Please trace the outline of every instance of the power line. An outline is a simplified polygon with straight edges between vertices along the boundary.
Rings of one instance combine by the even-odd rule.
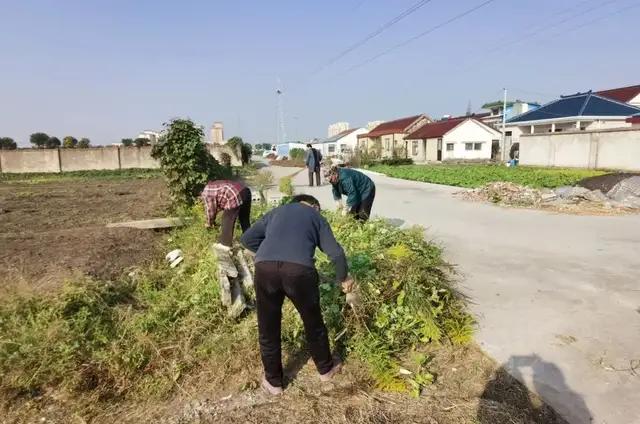
[[[378,28],[378,29],[369,34],[362,39],[353,44],[332,58],[326,63],[318,68],[314,73],[315,74],[336,62],[353,51],[365,44],[369,41],[382,33],[405,18],[414,13],[422,7],[431,2],[433,0],[421,0]]]
[[[577,13],[568,16],[552,24],[543,27],[538,30],[532,32],[524,35],[524,36],[510,42],[497,47],[486,52],[488,54],[501,50],[512,45],[517,44],[534,36],[538,34],[543,31],[551,29],[561,25],[571,20],[576,18],[587,14],[593,11],[608,5],[616,2],[621,0],[610,0],[608,1],[602,2],[590,8],[584,9]]]
[[[584,23],[567,29],[563,31],[557,33],[552,36],[554,38],[562,34],[578,30],[582,28],[593,24],[600,21],[622,13],[637,7],[640,7],[640,3],[635,3],[617,10],[605,15],[596,18]]]
[[[474,68],[484,62],[486,58],[486,56],[500,51],[515,44],[521,43],[521,42],[533,37],[544,31],[557,27],[566,23],[567,22],[603,7],[621,0],[609,0],[586,9],[583,9],[576,13],[567,16],[560,20],[545,26],[541,27],[537,30],[527,33],[521,37],[504,44],[497,46],[482,53],[482,58],[467,66],[462,66],[458,69],[461,71],[467,71]],[[571,8],[564,9],[565,12],[575,8],[580,5],[585,3],[585,1],[580,1]]]
[[[366,65],[376,60],[381,57],[386,55],[397,49],[405,46],[416,40],[421,38],[451,23],[464,17],[489,4],[496,0],[487,0],[482,3],[457,15],[410,38],[385,50],[382,52],[348,69],[344,72],[346,73]]]

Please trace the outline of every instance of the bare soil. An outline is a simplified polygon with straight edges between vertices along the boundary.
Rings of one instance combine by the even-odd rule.
[[[150,179],[58,181],[36,183],[22,182],[0,183],[0,290],[25,288],[48,289],[59,286],[63,281],[75,275],[88,275],[97,279],[110,280],[116,278],[129,268],[143,263],[150,259],[158,247],[163,234],[146,230],[118,229],[108,229],[104,227],[109,222],[165,216],[169,202],[164,182],[158,178]]]
[[[586,188],[590,190],[600,190],[601,192],[606,194],[608,192],[619,182],[627,178],[640,175],[640,173],[613,173],[604,175],[586,178],[578,182],[576,185]]]

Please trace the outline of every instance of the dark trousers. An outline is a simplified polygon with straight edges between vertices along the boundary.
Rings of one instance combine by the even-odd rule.
[[[272,386],[283,387],[283,372],[281,356],[281,329],[282,307],[285,296],[290,299],[301,316],[304,326],[307,344],[319,374],[325,374],[333,368],[333,362],[327,332],[321,313],[318,283],[319,279],[315,269],[297,264],[286,262],[269,261],[255,263],[255,283],[260,351],[266,379]]]
[[[242,203],[239,207],[225,210],[223,211],[221,223],[221,229],[219,237],[219,242],[224,245],[231,247],[233,239],[233,234],[236,221],[239,219],[243,234],[250,226],[251,198],[251,192],[247,187],[240,192],[240,196]]]
[[[319,186],[321,185],[320,174],[320,169],[318,166],[317,168],[308,170],[309,182],[309,186],[313,186],[314,179],[314,175],[315,173],[316,181],[316,185]]]
[[[370,218],[372,206],[375,198],[375,186],[368,197],[362,200],[359,204],[355,205],[351,208],[350,213],[354,215],[357,220],[366,221]]]

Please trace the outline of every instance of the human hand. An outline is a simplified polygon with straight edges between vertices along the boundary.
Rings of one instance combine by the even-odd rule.
[[[349,212],[350,211],[346,208],[343,208],[341,212],[342,216],[346,216]]]
[[[352,277],[347,277],[341,284],[341,286],[343,293],[349,293],[353,291],[354,290],[355,282]]]
[[[337,210],[339,210],[343,209],[344,206],[342,201],[341,200],[337,200],[336,202],[336,206]]]

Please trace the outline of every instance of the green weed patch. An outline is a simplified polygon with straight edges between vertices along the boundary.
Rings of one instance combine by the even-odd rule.
[[[605,171],[582,169],[525,167],[526,166],[510,167],[498,165],[406,165],[396,166],[374,165],[369,169],[392,177],[431,183],[472,188],[479,187],[492,182],[504,181],[536,188],[553,188],[566,185],[572,185],[585,178],[605,174]]]

